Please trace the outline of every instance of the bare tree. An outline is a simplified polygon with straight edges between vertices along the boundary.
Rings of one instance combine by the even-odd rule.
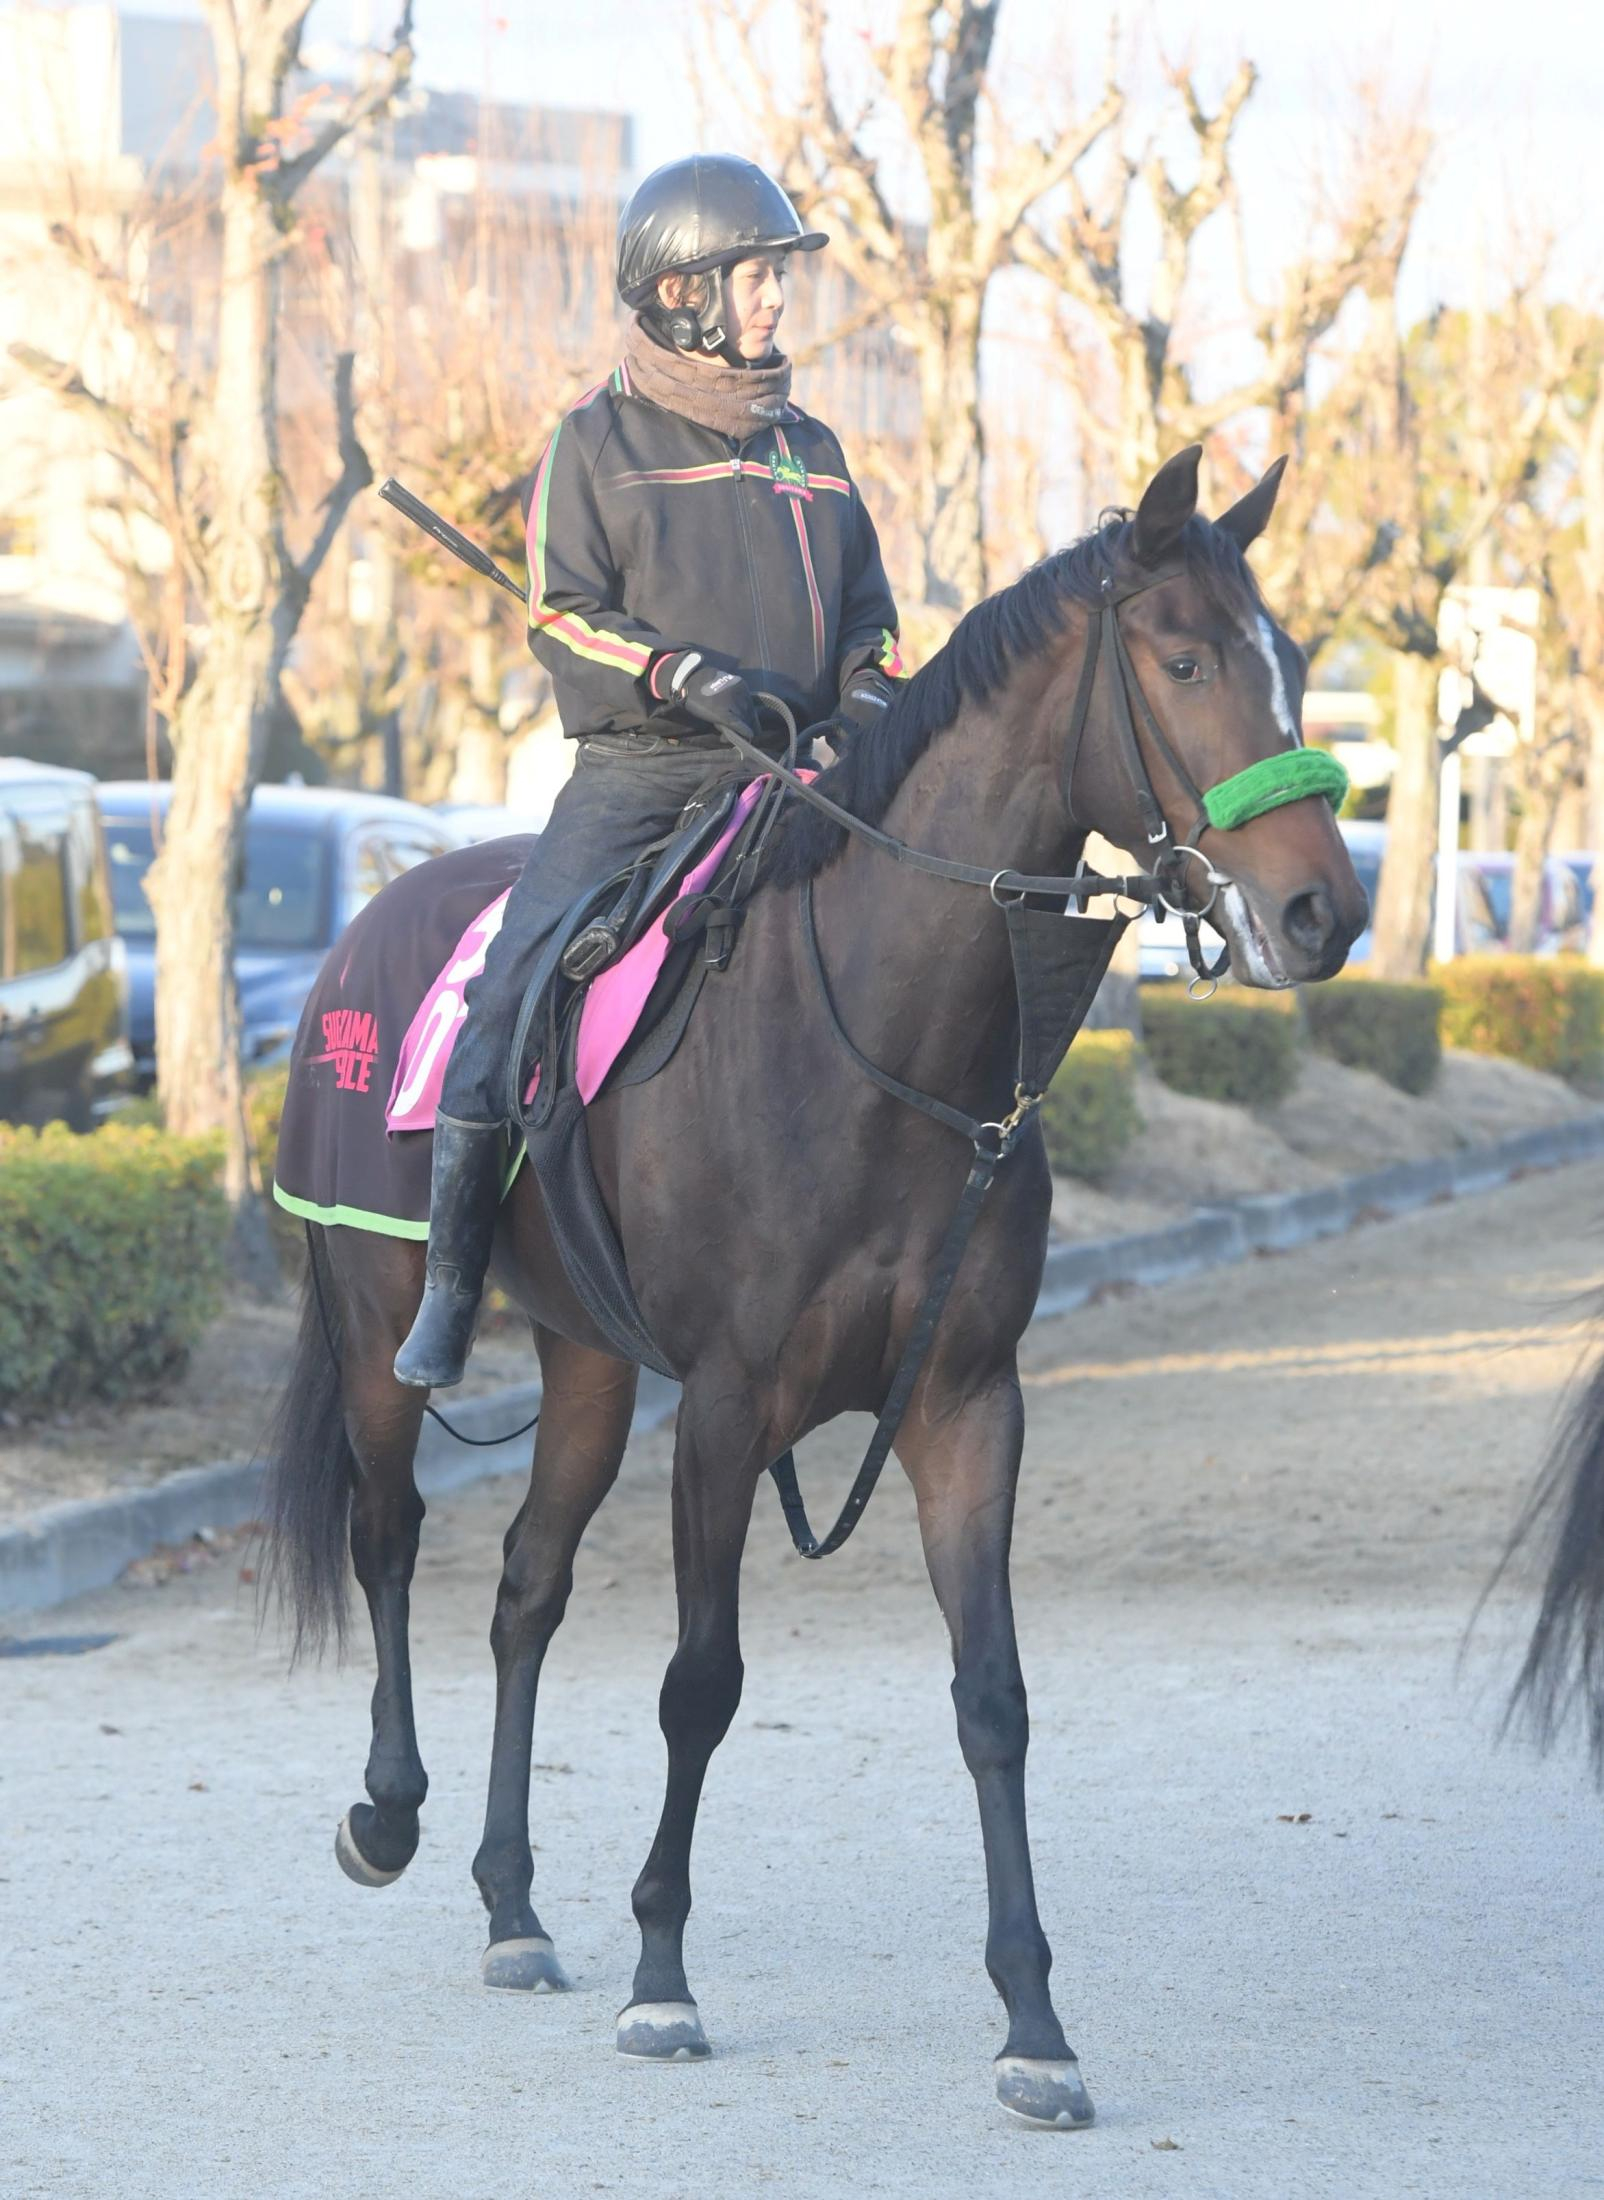
[[[481,150],[472,190],[415,200],[404,232],[386,209],[365,253],[342,253],[322,308],[330,332],[365,326],[357,380],[362,440],[416,491],[519,574],[525,562],[520,492],[564,411],[615,364],[620,331],[611,273],[620,182],[606,143],[582,144],[573,190],[520,192],[504,180],[524,151],[516,140]],[[346,772],[373,747],[382,723],[396,714],[405,791],[419,799],[503,799],[509,740],[502,714],[510,689],[536,707],[550,687],[531,662],[520,623],[449,556],[372,498],[359,505],[335,558],[350,564],[309,618],[288,677],[313,739]],[[384,266],[384,310],[353,308],[378,259]],[[302,437],[302,473],[315,463],[317,436]]]
[[[1422,973],[1429,948],[1441,761],[1436,691],[1443,661],[1438,638],[1443,599],[1508,514],[1538,454],[1555,391],[1566,377],[1539,299],[1536,272],[1512,285],[1500,308],[1474,333],[1466,315],[1440,313],[1407,334],[1399,325],[1395,269],[1390,279],[1367,284],[1366,403],[1353,439],[1352,494],[1369,533],[1391,544],[1391,555],[1371,568],[1356,613],[1364,628],[1393,653],[1396,709],[1394,774],[1388,804],[1388,845],[1375,910],[1373,966],[1378,978],[1409,979]]]
[[[1556,375],[1550,418],[1559,478],[1552,496],[1533,511],[1543,539],[1542,582],[1557,645],[1563,690],[1585,751],[1590,846],[1594,852],[1595,876],[1587,949],[1590,962],[1604,967],[1604,878],[1599,869],[1604,843],[1604,319],[1576,314],[1558,339],[1569,376]]]
[[[1120,112],[1121,94],[1110,84],[1090,112],[1039,141],[1009,132],[986,96],[1002,0],[900,0],[886,36],[864,41],[861,82],[843,83],[826,60],[831,18],[827,0],[795,0],[785,52],[795,53],[800,74],[772,67],[775,32],[768,0],[703,17],[709,53],[738,74],[735,113],[811,215],[830,226],[833,249],[858,292],[856,315],[839,330],[879,320],[898,328],[917,358],[921,408],[914,494],[925,601],[951,615],[986,593],[987,569],[982,493],[985,446],[980,357],[986,295],[997,272],[1009,264],[1026,215],[1059,186]]]
[[[358,92],[285,106],[311,0],[202,0],[216,64],[218,283],[215,322],[197,341],[195,373],[187,372],[142,293],[136,262],[112,264],[77,222],[57,223],[53,238],[64,262],[92,287],[119,323],[139,371],[131,403],[90,386],[74,364],[15,347],[17,360],[90,422],[101,442],[162,505],[189,598],[198,663],[172,708],[173,786],[165,833],[146,885],[157,919],[157,1058],[166,1120],[179,1132],[223,1132],[238,1256],[260,1276],[270,1258],[245,1121],[233,955],[233,894],[245,819],[285,661],[314,580],[369,467],[356,433],[348,354],[335,367],[338,469],[308,544],[297,556],[288,539],[286,482],[280,461],[277,381],[281,268],[298,243],[296,198],[323,161],[361,120],[385,106],[410,75],[412,0],[405,1],[386,57]]]
[[[1237,129],[1259,78],[1253,62],[1244,59],[1211,106],[1189,65],[1166,69],[1167,93],[1190,149],[1183,163],[1172,162],[1153,144],[1135,154],[1122,141],[1131,110],[1052,202],[1051,218],[1020,227],[1015,255],[1058,296],[1059,376],[1077,412],[1087,473],[1116,504],[1132,505],[1164,456],[1191,442],[1205,446],[1211,501],[1224,505],[1256,479],[1262,448],[1293,457],[1273,531],[1258,557],[1279,612],[1312,655],[1332,636],[1377,548],[1331,504],[1332,468],[1342,460],[1341,415],[1364,387],[1334,336],[1345,305],[1369,281],[1392,282],[1419,203],[1428,143],[1412,108],[1394,106],[1376,87],[1360,87],[1342,160],[1314,189],[1311,249],[1282,268],[1269,300],[1255,299],[1248,281],[1243,215],[1231,164]],[[1251,362],[1239,377],[1212,388],[1199,363],[1194,303],[1199,235],[1217,217],[1236,226],[1237,297],[1210,299],[1209,319],[1240,321],[1251,336]],[[1138,229],[1145,240],[1140,281],[1132,276],[1126,239]],[[1317,406],[1310,394],[1316,376],[1323,386]]]

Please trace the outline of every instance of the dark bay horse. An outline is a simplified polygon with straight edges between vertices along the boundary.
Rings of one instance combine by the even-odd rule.
[[[659,1699],[669,1767],[661,1820],[632,1898],[642,1950],[617,2040],[623,2053],[670,2059],[709,2051],[682,1962],[693,1826],[706,1770],[742,1695],[737,1586],[754,1493],[771,1460],[837,1414],[879,1410],[970,1161],[963,1141],[867,1081],[833,1036],[800,933],[798,882],[816,879],[817,934],[836,1012],[857,1046],[884,1070],[985,1120],[1006,1112],[1016,1070],[1017,1014],[1004,924],[986,894],[906,869],[793,802],[728,973],[708,987],[682,1046],[655,1080],[606,1093],[590,1111],[595,1164],[648,1326],[683,1381],[671,1492],[680,1635]],[[1067,754],[1080,673],[1100,604],[1119,601],[1119,631],[1145,707],[1139,761],[1178,841],[1194,827],[1192,795],[1296,744],[1303,659],[1267,613],[1242,554],[1270,516],[1280,467],[1215,523],[1197,515],[1197,450],[1168,461],[1139,503],[976,608],[901,697],[887,725],[832,767],[822,783],[848,809],[924,852],[1031,874],[1072,870],[1089,827],[1138,850],[1147,836],[1128,746],[1115,737],[1115,663],[1099,670],[1077,755]],[[978,1794],[989,1894],[986,1964],[1008,2012],[995,2086],[1003,2106],[1045,2128],[1085,2124],[1093,2113],[1047,1987],[1051,1956],[1038,1916],[1025,1821],[1026,1702],[1010,1601],[1007,1559],[1024,1424],[1015,1352],[1040,1287],[1050,1196],[1046,1153],[1033,1130],[998,1175],[904,1419],[896,1452],[913,1486],[928,1571],[951,1637],[958,1738]],[[339,1830],[340,1862],[362,1884],[384,1885],[412,1860],[427,1783],[413,1726],[407,1601],[424,1509],[412,1472],[424,1398],[394,1381],[391,1364],[422,1293],[423,1246],[339,1227],[312,1232],[330,1337],[310,1290],[277,1440],[270,1506],[273,1555],[313,1641],[342,1617],[347,1545],[371,1613],[378,1667],[366,1793]],[[630,1424],[637,1370],[609,1355],[568,1285],[527,1169],[504,1207],[492,1275],[532,1323],[545,1389],[529,1489],[509,1529],[491,1632],[498,1688],[486,1821],[473,1872],[490,1916],[485,1981],[527,1990],[566,1984],[534,1908],[528,1820],[532,1725],[542,1659],[564,1612],[580,1537],[617,1476]],[[1326,801],[1307,796],[1200,839],[1201,852],[1227,878],[1214,913],[1244,982],[1275,987],[1333,975],[1365,920],[1365,903]]]

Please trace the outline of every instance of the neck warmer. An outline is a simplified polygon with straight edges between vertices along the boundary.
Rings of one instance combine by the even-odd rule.
[[[713,431],[743,441],[768,424],[786,418],[791,376],[791,361],[776,352],[762,365],[742,367],[690,358],[654,340],[638,315],[632,321],[625,340],[625,357],[632,384],[642,397]]]

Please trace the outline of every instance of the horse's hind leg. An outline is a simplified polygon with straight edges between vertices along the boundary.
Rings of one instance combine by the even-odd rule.
[[[617,2046],[624,2055],[661,2060],[700,2059],[710,2051],[683,1967],[683,1937],[691,1903],[689,1864],[696,1814],[707,1768],[740,1703],[744,1670],[738,1640],[739,1573],[757,1480],[766,1457],[750,1415],[730,1403],[740,1394],[733,1384],[725,1388],[715,1409],[700,1407],[689,1390],[680,1410],[673,1480],[673,1544],[679,1611],[679,1641],[661,1687],[660,1722],[669,1753],[665,1799],[655,1839],[632,1896],[643,1939],[630,2002],[618,2019]]]
[[[587,1524],[616,1478],[632,1419],[637,1379],[635,1368],[542,1330],[537,1333],[543,1376],[542,1407],[529,1490],[504,1540],[504,1565],[491,1632],[497,1671],[497,1704],[484,1836],[472,1870],[491,1918],[481,1975],[489,1986],[529,1991],[562,1989],[568,1983],[530,1900],[533,1872],[528,1823],[532,1730],[541,1665],[571,1593],[573,1559]]]
[[[1026,1822],[1024,1778],[1028,1717],[1009,1588],[1008,1559],[1024,1420],[1017,1380],[1011,1370],[943,1415],[916,1392],[896,1447],[915,1489],[927,1566],[951,1637],[955,1670],[952,1688],[961,1749],[976,1786],[990,1899],[986,1967],[1006,2007],[1010,2029],[995,2071],[1000,2104],[1022,2120],[1042,2128],[1076,2128],[1092,2121],[1093,2109],[1050,1998],[1048,1981],[1052,1958],[1037,1912]]]
[[[341,1273],[346,1328],[342,1353],[342,1392],[347,1432],[356,1465],[349,1533],[354,1571],[366,1597],[374,1633],[377,1673],[372,1701],[372,1742],[364,1781],[370,1801],[352,1806],[336,1835],[336,1857],[351,1880],[369,1887],[388,1885],[407,1868],[419,1843],[419,1814],[428,1786],[415,1732],[408,1634],[410,1589],[425,1509],[414,1479],[413,1462],[425,1404],[425,1395],[394,1380],[392,1359],[421,1286],[422,1248],[399,1243],[377,1256],[379,1274],[370,1276],[376,1255],[368,1246],[362,1275]]]

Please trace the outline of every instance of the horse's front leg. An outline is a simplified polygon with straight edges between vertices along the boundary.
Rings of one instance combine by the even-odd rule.
[[[660,1692],[660,1721],[668,1752],[666,1792],[658,1830],[631,1899],[643,1940],[630,2002],[618,2019],[617,2043],[620,2054],[659,2060],[700,2059],[710,2050],[684,1970],[683,1937],[691,1903],[689,1862],[697,1809],[708,1765],[739,1707],[744,1670],[738,1639],[738,1578],[757,1480],[763,1468],[762,1446],[736,1384],[693,1383],[679,1409],[672,1491],[673,1540],[679,1615],[679,1639]]]
[[[896,1448],[914,1487],[927,1566],[951,1637],[955,1670],[952,1689],[961,1749],[976,1786],[987,1873],[989,1914],[985,1962],[1009,2015],[1008,2037],[995,2066],[1000,2105],[1023,2120],[1046,2128],[1074,2128],[1091,2122],[1094,2111],[1051,2001],[1048,1981],[1052,1958],[1037,1912],[1026,1822],[1024,1781],[1028,1716],[1009,1587],[1009,1547],[1023,1436],[1022,1401],[1012,1366],[979,1392],[946,1407],[931,1378],[916,1393]]]

